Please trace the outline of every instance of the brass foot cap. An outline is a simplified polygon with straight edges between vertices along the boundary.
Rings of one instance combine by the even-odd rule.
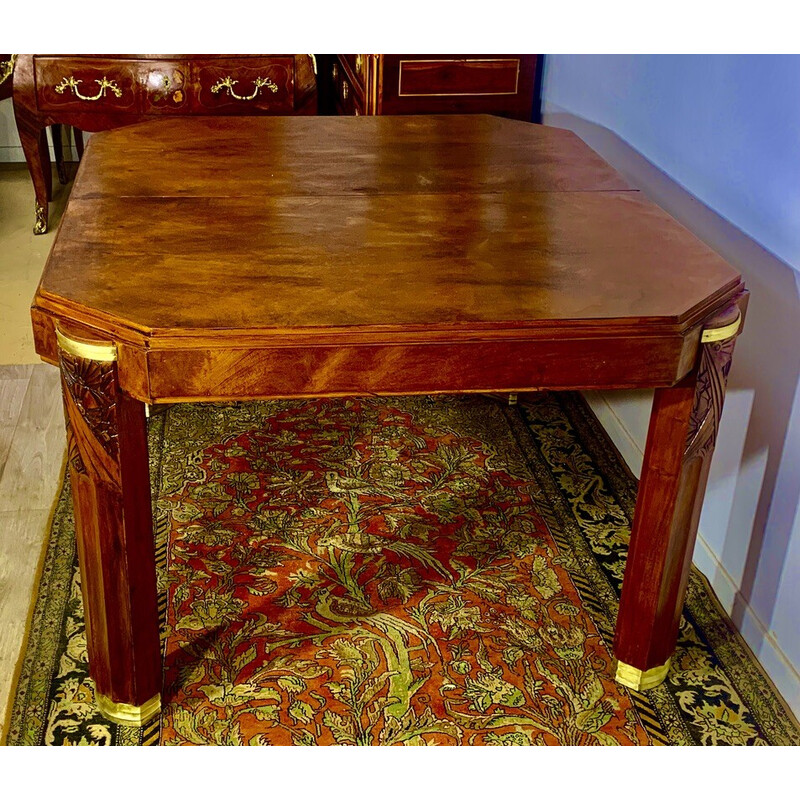
[[[644,671],[629,665],[621,661],[617,661],[616,678],[617,682],[629,688],[639,691],[653,688],[661,684],[664,680],[669,670],[670,664],[669,658],[665,664],[655,667],[649,669]]]
[[[104,717],[114,723],[136,727],[142,727],[160,713],[161,707],[160,693],[156,695],[141,706],[137,706],[113,701],[104,695],[97,693],[96,698],[97,708]]]
[[[40,235],[47,232],[48,220],[48,210],[47,206],[41,206],[37,202],[35,212],[35,223],[33,229],[33,233],[36,235]]]

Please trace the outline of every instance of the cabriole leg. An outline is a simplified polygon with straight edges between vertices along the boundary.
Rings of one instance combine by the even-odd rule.
[[[153,533],[144,404],[125,394],[119,386],[114,345],[82,341],[58,333],[60,360],[67,430],[69,467],[73,496],[77,542],[86,624],[90,674],[96,686],[98,710],[110,720],[122,724],[143,725],[160,711],[161,669]]]
[[[21,126],[18,131],[34,186],[36,199],[35,210],[35,222],[33,230],[34,234],[42,234],[47,231],[48,219],[48,203],[52,193],[52,172],[46,133],[46,129],[31,131]]]
[[[619,683],[638,690],[651,688],[663,682],[669,668],[669,660],[675,648],[695,539],[722,407],[728,373],[741,316],[735,305],[709,323],[702,335],[697,368],[676,386],[656,391],[652,411],[616,628],[615,652],[618,662],[616,678]]]

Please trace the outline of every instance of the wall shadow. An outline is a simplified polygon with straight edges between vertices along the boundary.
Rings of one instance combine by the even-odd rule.
[[[741,630],[747,613],[756,616],[757,625],[748,625],[747,641],[757,653],[779,617],[783,628],[792,628],[782,618],[795,619],[800,601],[800,587],[787,589],[798,602],[786,603],[782,581],[792,581],[785,568],[800,500],[800,325],[800,278],[796,271],[681,187],[612,131],[552,106],[545,109],[544,124],[573,130],[646,195],[698,236],[741,272],[751,294],[745,329],[736,346],[729,382],[729,395],[744,391],[749,397],[747,414],[729,407],[723,416],[717,453],[728,474],[712,471],[711,479],[732,482],[731,508],[704,521],[726,526],[709,538],[719,546],[713,554],[737,589],[729,608],[734,622]],[[725,431],[736,431],[741,453],[720,453],[725,447]],[[630,431],[637,440],[643,435],[641,431]]]

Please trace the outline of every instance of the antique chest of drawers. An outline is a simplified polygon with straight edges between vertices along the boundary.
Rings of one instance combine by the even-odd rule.
[[[358,54],[354,55],[338,55],[332,64],[330,76],[338,113],[348,115],[471,113],[489,113],[529,121],[536,116],[535,101],[540,58],[534,55],[393,55]]]
[[[317,98],[314,57],[305,55],[19,55],[14,74],[14,104],[18,129],[36,192],[36,233],[46,232],[48,200],[51,194],[51,170],[45,130],[49,127],[67,123],[80,130],[95,131],[113,128],[160,116],[191,115],[211,115],[316,114]],[[59,161],[60,136],[54,127],[54,148]]]

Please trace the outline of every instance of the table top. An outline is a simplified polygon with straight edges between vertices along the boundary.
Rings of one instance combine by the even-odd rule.
[[[155,336],[194,332],[235,331],[282,335],[319,330],[486,330],[491,328],[605,325],[646,331],[651,325],[686,331],[742,289],[738,273],[687,230],[648,201],[572,132],[487,116],[363,117],[184,118],[145,123],[92,136],[33,305],[46,311]]]

